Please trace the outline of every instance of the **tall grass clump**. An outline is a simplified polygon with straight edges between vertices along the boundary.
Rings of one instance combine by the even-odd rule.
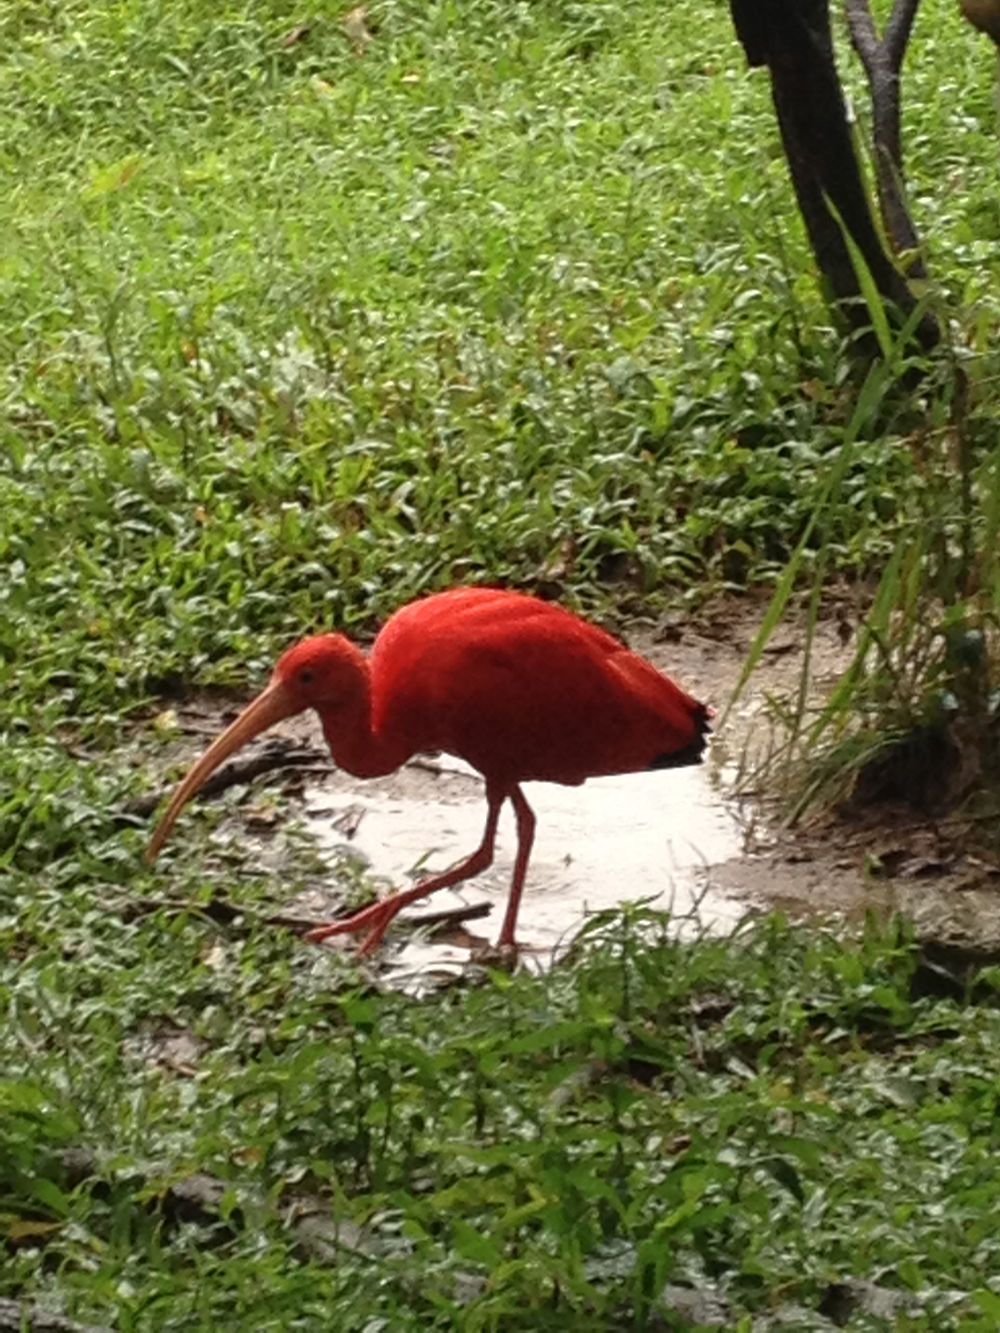
[[[996,545],[1000,528],[1000,446],[987,435],[986,422],[970,410],[969,372],[949,350],[935,363],[917,363],[906,355],[907,328],[893,339],[883,313],[872,324],[884,356],[870,367],[855,399],[811,521],[780,577],[734,693],[735,703],[802,582],[802,565],[810,534],[837,500],[858,439],[890,435],[889,422],[909,424],[906,436],[892,442],[909,450],[920,482],[906,493],[884,566],[857,590],[863,606],[852,659],[829,696],[818,705],[812,685],[813,644],[831,559],[822,544],[816,555],[806,596],[803,668],[796,697],[774,706],[781,738],[763,763],[789,797],[788,816],[793,821],[817,804],[899,801],[934,813],[964,805],[970,815],[995,810],[1000,769],[1000,562]]]

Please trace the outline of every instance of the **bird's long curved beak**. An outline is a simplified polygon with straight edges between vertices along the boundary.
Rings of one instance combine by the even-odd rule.
[[[233,753],[277,722],[303,710],[280,680],[273,680],[212,743],[192,767],[179,785],[158,824],[145,852],[145,859],[150,863],[154,862],[182,809],[204,784],[213,772]]]

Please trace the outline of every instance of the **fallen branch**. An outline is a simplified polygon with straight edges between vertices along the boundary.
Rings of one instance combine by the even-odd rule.
[[[288,768],[294,768],[316,776],[327,776],[334,770],[325,750],[308,746],[292,747],[292,743],[279,738],[269,742],[259,753],[230,761],[209,778],[199,790],[199,798],[213,797],[237,785],[247,784],[262,776]],[[124,822],[132,823],[137,818],[148,818],[173,791],[172,786],[131,798],[122,806],[118,817]],[[406,767],[424,770],[440,777],[445,775],[463,777],[467,776],[475,782],[475,776],[443,768],[432,760],[417,756],[407,761]],[[214,730],[207,734],[218,735]]]
[[[324,764],[325,752],[313,747],[291,747],[287,741],[277,740],[269,743],[258,753],[230,761],[208,779],[199,791],[199,798],[216,796],[234,786],[246,784],[264,775],[289,768],[318,768],[323,772],[329,772],[329,764]],[[122,815],[129,817],[148,817],[170,793],[171,787],[132,798],[122,808]]]
[[[486,917],[491,913],[493,904],[489,902],[483,902],[478,904],[428,912],[412,916],[402,916],[398,918],[399,923],[417,928],[431,927],[440,928]]]

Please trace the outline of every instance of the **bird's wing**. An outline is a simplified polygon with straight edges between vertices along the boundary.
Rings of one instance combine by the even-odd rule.
[[[490,595],[484,590],[458,590],[467,597],[448,593],[404,609],[380,636],[373,659],[375,724],[393,730],[403,729],[417,748],[440,748],[462,756],[487,775],[513,781],[536,778],[573,783],[601,773],[632,771],[650,766],[667,753],[681,750],[696,739],[705,710],[673,683],[607,633],[555,605],[508,593]],[[405,615],[424,607],[422,617]]]

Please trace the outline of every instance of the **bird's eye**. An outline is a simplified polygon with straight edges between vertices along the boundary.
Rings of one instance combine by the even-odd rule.
[[[307,685],[312,684],[315,678],[315,673],[311,668],[307,668],[300,671],[298,677],[300,684]]]

